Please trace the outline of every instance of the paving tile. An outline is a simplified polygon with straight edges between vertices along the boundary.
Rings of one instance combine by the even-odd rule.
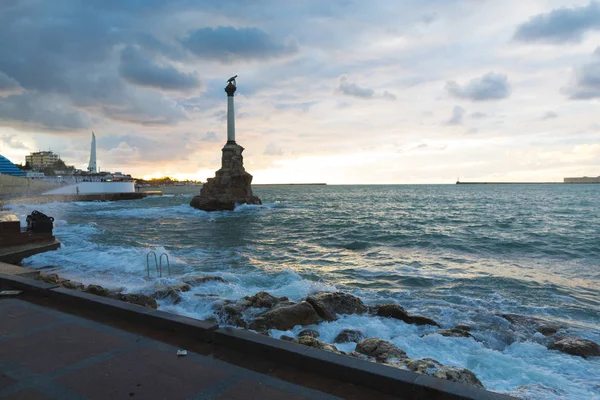
[[[208,366],[197,362],[190,357],[177,357],[175,351],[167,352],[147,347],[141,347],[122,353],[112,358],[78,370],[58,378],[54,382],[90,399],[184,399],[216,384],[231,374],[212,366]]]
[[[7,335],[22,333],[34,328],[61,321],[60,318],[50,314],[26,305],[14,304],[16,305],[4,306],[0,312],[0,318],[2,322],[0,325],[0,338]]]
[[[25,389],[15,393],[11,395],[5,396],[2,397],[2,400],[50,400],[53,398],[47,396],[40,392],[36,390],[32,389]]]
[[[115,335],[108,334],[95,329],[73,323],[59,326],[15,337],[2,341],[0,348],[0,356],[15,363],[26,370],[39,373],[48,373],[63,367],[131,343]]]
[[[280,390],[263,384],[259,382],[245,380],[223,393],[217,397],[217,400],[262,400],[266,399],[271,400],[308,400],[308,398],[295,395],[293,392]]]

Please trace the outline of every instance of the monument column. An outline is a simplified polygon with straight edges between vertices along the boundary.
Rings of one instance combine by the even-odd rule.
[[[235,78],[238,76],[236,75],[228,81],[228,84],[225,89],[227,96],[228,101],[227,108],[227,144],[235,144],[235,127],[234,104],[234,94],[236,90],[236,85]]]

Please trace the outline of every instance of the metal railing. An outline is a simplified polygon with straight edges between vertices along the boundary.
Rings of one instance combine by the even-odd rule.
[[[159,277],[163,277],[163,256],[165,257],[168,274],[169,277],[171,274],[169,257],[167,253],[163,253],[157,258],[155,251],[149,251],[146,256],[147,272],[147,276],[150,277],[150,256],[152,255],[154,258],[157,275]]]

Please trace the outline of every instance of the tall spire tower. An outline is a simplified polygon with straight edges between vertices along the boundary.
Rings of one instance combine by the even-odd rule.
[[[92,132],[92,137],[90,154],[90,158],[88,166],[88,172],[93,173],[97,173],[96,149],[96,140],[94,132]]]

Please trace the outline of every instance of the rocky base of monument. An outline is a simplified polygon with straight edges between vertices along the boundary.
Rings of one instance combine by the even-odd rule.
[[[205,211],[217,211],[232,210],[238,205],[244,204],[259,205],[263,203],[258,197],[253,195],[251,187],[253,176],[244,170],[242,157],[243,147],[236,144],[226,144],[223,149],[222,164],[222,168],[216,172],[216,177],[208,179],[201,189],[200,195],[194,197],[190,203],[190,206]]]

